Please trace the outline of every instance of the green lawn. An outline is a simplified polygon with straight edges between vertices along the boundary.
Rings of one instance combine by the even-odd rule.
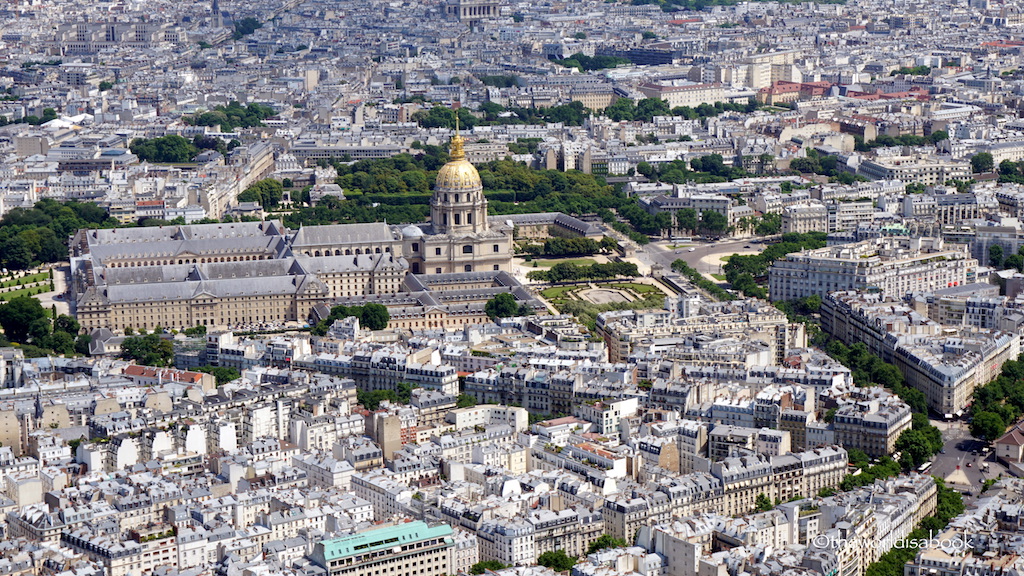
[[[48,292],[48,286],[41,286],[38,287],[27,288],[0,293],[0,301],[6,302],[20,296],[34,296],[39,288],[43,288],[42,293]]]
[[[568,263],[582,266],[594,264],[597,262],[590,258],[567,258],[565,259],[543,259],[533,260],[537,263],[538,267],[544,267],[549,268],[560,263]]]
[[[633,283],[624,283],[620,284],[612,284],[611,287],[623,290],[631,290],[641,295],[651,293],[660,293],[660,290],[653,286],[647,284]]]
[[[555,299],[562,298],[567,293],[580,287],[572,284],[567,286],[558,286],[545,289],[539,293],[546,299]]]
[[[0,283],[0,288],[6,288],[14,286],[17,286],[20,280],[23,284],[27,284],[35,282],[48,281],[49,277],[49,273],[47,272],[40,273],[29,275],[23,278],[19,278],[6,280]]]
[[[711,274],[712,277],[719,281],[726,281],[726,276],[721,274]]]

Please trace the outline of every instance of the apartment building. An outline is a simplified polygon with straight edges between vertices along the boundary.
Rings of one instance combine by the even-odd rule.
[[[640,85],[639,91],[649,98],[655,98],[665,100],[671,108],[682,106],[694,108],[704,103],[711,104],[726,100],[724,88],[720,83],[710,83],[704,84],[685,81],[676,81],[669,83],[645,83]]]
[[[844,292],[831,294],[824,298],[821,312],[824,331],[849,345],[859,342],[865,343],[870,351],[899,368],[908,384],[924,392],[930,409],[948,419],[964,412],[975,389],[993,380],[1006,360],[1016,358],[1020,351],[1020,338],[1014,333],[970,326],[943,326],[894,301],[879,294]]]
[[[899,297],[914,292],[925,292],[972,282],[975,278],[978,262],[959,247],[946,247],[940,238],[917,238],[883,237],[850,244],[845,244],[790,254],[786,258],[775,262],[769,272],[769,291],[772,301],[800,299],[814,294],[822,296],[834,291],[875,291]]]
[[[385,573],[400,576],[439,576],[452,573],[451,559],[454,540],[452,527],[444,524],[429,525],[421,521],[411,521],[330,540],[322,540],[315,545],[310,559],[331,576],[373,576]]]
[[[699,301],[694,305],[680,306],[671,299],[666,299],[666,307],[674,307],[674,310],[650,310],[605,312],[598,315],[596,332],[605,339],[609,353],[609,362],[623,362],[638,347],[655,338],[682,337],[699,333],[721,337],[743,335],[746,339],[764,342],[769,346],[772,363],[781,363],[786,349],[805,347],[806,338],[801,326],[789,323],[786,316],[773,307],[754,300],[744,300],[728,302],[707,302]]]
[[[782,209],[781,215],[782,233],[829,232],[829,210],[825,205],[818,203],[807,203],[787,206]]]
[[[818,493],[822,488],[836,488],[846,475],[847,451],[838,445],[808,451],[777,456],[751,455],[733,457],[712,463],[708,460],[698,461],[698,467],[704,470],[665,481],[644,490],[633,490],[631,494],[611,495],[605,502],[602,509],[606,532],[616,537],[631,540],[639,527],[681,516],[695,515],[704,512],[715,512],[728,515],[744,514],[753,511],[756,498],[762,493],[771,500],[778,498],[784,501],[794,497]]]
[[[934,157],[917,155],[915,156],[897,156],[879,157],[863,161],[858,168],[859,173],[873,180],[899,180],[905,183],[918,183],[926,185],[940,185],[950,180],[968,180],[971,175],[970,165],[964,162],[955,162]]]
[[[872,458],[877,458],[894,453],[896,442],[902,432],[911,428],[912,418],[910,406],[893,395],[886,394],[880,398],[867,398],[839,406],[834,415],[832,423],[836,440],[848,449],[859,449]]]

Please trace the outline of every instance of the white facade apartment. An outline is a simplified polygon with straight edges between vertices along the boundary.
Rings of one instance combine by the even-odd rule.
[[[362,473],[352,476],[352,491],[358,496],[370,502],[373,507],[375,519],[381,520],[405,513],[412,499],[413,491],[403,484],[397,482],[381,473]]]
[[[496,560],[510,566],[535,564],[536,556],[533,526],[529,522],[503,519],[497,522],[486,522],[477,530],[477,537],[479,548],[479,556],[481,560]]]
[[[966,179],[970,178],[971,169],[969,164],[965,162],[956,163],[938,159],[925,157],[897,156],[862,161],[858,170],[861,174],[873,180],[899,180],[905,183],[919,183],[927,185],[943,184],[947,181],[953,179]]]
[[[687,82],[675,84],[654,84],[650,83],[642,84],[639,88],[640,92],[650,98],[657,98],[665,100],[670,107],[686,106],[694,108],[704,103],[712,104],[716,102],[725,100],[725,91],[722,85],[718,83],[702,84]]]
[[[798,205],[788,206],[782,209],[781,218],[782,234],[788,233],[827,232],[829,227],[829,210],[821,203],[807,203]]]
[[[512,427],[514,432],[518,433],[526,430],[528,426],[528,412],[525,408],[490,404],[450,410],[444,419],[458,430],[480,426],[497,425],[504,424]]]
[[[910,292],[930,292],[941,288],[968,283],[974,280],[978,263],[962,249],[944,247],[941,238],[906,238],[882,237],[857,243],[840,245],[788,255],[786,259],[774,262],[769,274],[770,297],[774,301],[799,299],[815,294],[822,296],[835,291],[876,289],[887,295],[900,297]]]

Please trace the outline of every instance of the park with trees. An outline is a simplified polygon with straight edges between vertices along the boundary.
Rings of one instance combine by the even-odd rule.
[[[332,307],[329,316],[319,322],[311,328],[311,334],[318,336],[324,336],[336,320],[352,317],[358,317],[361,329],[376,330],[384,330],[391,318],[386,306],[372,302],[359,306],[349,306],[339,305]]]

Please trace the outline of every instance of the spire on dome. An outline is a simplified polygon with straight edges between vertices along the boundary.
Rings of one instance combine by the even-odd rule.
[[[455,115],[456,123],[455,135],[452,138],[450,144],[450,160],[461,160],[465,158],[464,145],[464,141],[460,134],[459,127],[459,119],[457,110]]]

